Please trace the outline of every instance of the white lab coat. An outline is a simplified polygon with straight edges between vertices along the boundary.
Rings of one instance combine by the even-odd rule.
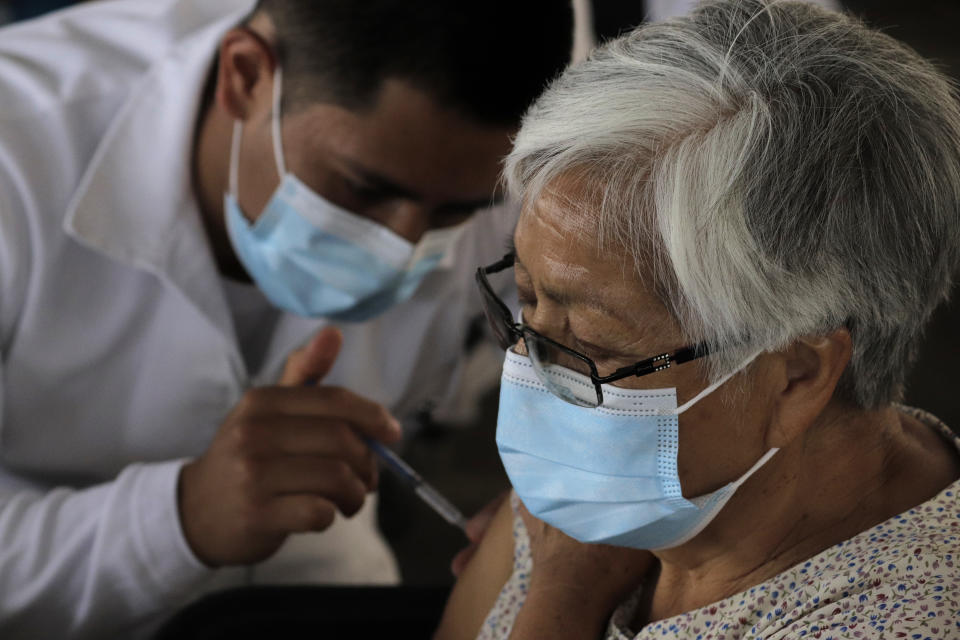
[[[198,563],[186,544],[177,518],[176,485],[182,461],[203,452],[226,414],[249,386],[275,381],[288,354],[322,326],[322,322],[280,314],[259,371],[247,371],[234,334],[232,316],[204,234],[191,188],[191,147],[200,98],[221,35],[253,9],[254,0],[115,0],[98,2],[0,30],[0,638],[135,637],[162,616],[211,585],[249,571],[213,572]],[[477,265],[498,259],[513,222],[509,209],[483,211],[469,223],[451,262],[427,278],[412,299],[372,322],[344,327],[345,348],[328,379],[379,401],[403,418],[442,400],[451,389],[469,320],[480,312],[471,274]],[[377,532],[370,506],[350,522],[342,519],[308,546],[318,568],[312,575],[331,582],[389,582],[397,578],[393,559]]]

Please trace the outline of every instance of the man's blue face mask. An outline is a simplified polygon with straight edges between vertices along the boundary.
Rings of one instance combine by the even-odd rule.
[[[772,448],[744,475],[714,492],[688,500],[683,497],[677,467],[678,439],[678,415],[725,382],[730,376],[720,379],[681,407],[677,407],[676,389],[633,390],[610,386],[604,389],[604,404],[596,409],[576,406],[551,393],[536,374],[529,358],[508,350],[503,369],[496,440],[500,455],[513,487],[530,513],[581,542],[600,543],[650,550],[679,546],[701,532],[716,516],[741,485],[778,451]],[[594,394],[591,379],[571,370],[565,371],[570,384],[581,383],[585,394]]]
[[[373,318],[412,296],[426,275],[440,265],[450,252],[464,226],[427,232],[416,246],[387,228],[339,207],[312,190],[286,170],[280,128],[281,70],[277,68],[274,78],[272,133],[275,159],[281,181],[259,218],[252,225],[236,201],[242,122],[235,122],[230,158],[229,191],[225,195],[225,211],[228,233],[237,256],[251,277],[272,303],[283,310],[303,316],[328,318],[336,321],[358,322]]]

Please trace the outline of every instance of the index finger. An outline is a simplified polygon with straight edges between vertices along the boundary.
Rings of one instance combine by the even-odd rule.
[[[293,387],[284,387],[276,386],[257,389],[250,392],[251,412],[257,415],[272,413],[281,415],[337,419],[348,423],[361,434],[386,443],[398,442],[402,435],[400,423],[381,405],[344,388],[331,386],[309,387],[305,386]]]

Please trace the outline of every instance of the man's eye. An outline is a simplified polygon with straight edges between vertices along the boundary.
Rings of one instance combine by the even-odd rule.
[[[443,228],[455,226],[464,222],[471,216],[473,210],[458,209],[460,210],[449,209],[436,212],[431,218],[431,228]]]
[[[368,202],[375,201],[383,200],[383,192],[379,188],[370,186],[365,184],[348,181],[347,185],[355,197]]]

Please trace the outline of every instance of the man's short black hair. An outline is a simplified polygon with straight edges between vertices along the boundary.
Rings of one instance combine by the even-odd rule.
[[[445,105],[482,124],[516,126],[528,106],[569,61],[573,35],[572,0],[261,0],[259,7],[271,17],[277,31],[277,53],[284,70],[286,103],[294,107],[313,101],[333,102],[355,110],[374,105],[384,80],[394,77],[408,82]]]

